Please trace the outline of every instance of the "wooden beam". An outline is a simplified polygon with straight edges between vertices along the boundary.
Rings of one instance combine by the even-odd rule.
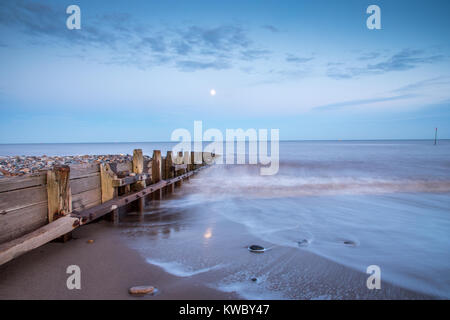
[[[45,186],[46,182],[46,173],[44,172],[34,174],[25,176],[5,177],[0,180],[0,193],[5,192],[27,188],[37,186]]]
[[[144,161],[142,149],[135,149],[133,152],[133,156],[132,167],[133,173],[137,174],[141,174],[143,173],[144,165]],[[138,191],[144,189],[146,186],[145,180],[138,180],[131,188],[135,190],[133,191]]]
[[[113,199],[100,205],[83,210],[77,211],[72,212],[72,216],[75,216],[81,219],[81,224],[84,224],[101,217],[102,216],[111,212],[111,211],[128,204],[140,198],[141,197],[145,197],[150,194],[154,194],[156,192],[161,192],[162,188],[181,180],[186,178],[194,174],[201,169],[197,169],[199,170],[188,172],[178,177],[173,178],[168,180],[162,180],[155,184],[148,186],[143,190],[130,194],[123,195]]]
[[[102,164],[100,165],[101,187],[101,202],[103,203],[112,199],[113,199],[116,194],[116,190],[114,186],[114,181],[117,177],[111,169],[109,164]]]
[[[69,181],[70,177],[70,166],[56,166],[51,170],[47,171],[47,184],[48,206],[48,219],[49,223],[57,219],[58,217],[66,215],[72,211],[72,199],[70,185]]]
[[[154,150],[152,160],[152,182],[153,184],[159,182],[161,179],[161,151],[159,150]]]
[[[0,265],[1,265],[23,254],[70,232],[79,225],[79,220],[78,218],[67,215],[56,220],[26,235],[12,241],[0,245]]]
[[[163,188],[168,184],[163,180],[159,182],[146,187],[145,189],[137,192],[120,196],[102,204],[85,210],[76,211],[72,212],[72,215],[81,218],[81,224],[84,224],[88,222],[96,219],[120,207],[128,204],[142,197],[144,197],[155,191],[161,190]]]
[[[190,153],[189,167],[188,165],[189,169],[189,171],[191,171],[195,169],[195,154],[192,150]]]
[[[167,151],[166,160],[166,174],[165,179],[170,179],[174,177],[173,170],[173,162],[172,151]]]
[[[121,178],[115,178],[113,181],[113,186],[116,187],[120,187],[132,184],[137,182],[138,181],[144,181],[150,177],[150,175],[148,174],[136,174],[133,176],[128,176]]]
[[[167,165],[167,155],[166,157],[162,157],[161,169],[162,173],[162,179],[164,180],[168,179],[169,171],[169,169]]]
[[[190,161],[191,155],[190,157],[190,152],[186,152],[188,151],[184,152],[183,162],[187,167],[185,172],[190,171],[191,171]]]

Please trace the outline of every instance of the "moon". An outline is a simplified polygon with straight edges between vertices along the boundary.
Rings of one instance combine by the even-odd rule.
[[[211,89],[210,91],[210,95],[213,96],[217,95],[216,94],[216,90],[215,89]]]

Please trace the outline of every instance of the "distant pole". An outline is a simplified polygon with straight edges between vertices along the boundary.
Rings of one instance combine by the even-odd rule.
[[[438,144],[437,143],[437,134],[438,128],[435,128],[435,138],[434,145]]]

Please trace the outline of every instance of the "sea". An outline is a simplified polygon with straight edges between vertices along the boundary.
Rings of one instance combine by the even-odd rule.
[[[374,141],[281,141],[279,147],[279,171],[276,175],[262,176],[258,165],[226,164],[214,166],[192,181],[186,190],[146,211],[148,218],[143,222],[129,221],[124,223],[123,232],[130,235],[130,245],[139,250],[149,263],[156,265],[179,277],[194,277],[200,274],[222,271],[219,276],[211,276],[208,281],[211,286],[225,291],[234,290],[249,298],[314,298],[314,295],[302,295],[288,286],[291,279],[279,275],[280,264],[270,267],[270,259],[264,262],[265,267],[257,270],[244,259],[253,259],[246,247],[256,242],[274,252],[280,248],[302,250],[355,270],[365,273],[368,267],[374,265],[380,267],[382,280],[407,289],[446,299],[450,299],[450,140],[439,140],[435,146],[432,140],[378,140]],[[149,142],[143,143],[10,144],[0,145],[0,156],[21,155],[39,156],[43,155],[130,154],[137,147],[150,156],[155,148],[165,153],[176,144],[171,142]],[[238,250],[243,257],[233,261],[232,250]],[[256,284],[241,284],[253,276],[258,279]],[[220,223],[239,226],[235,228],[219,228]],[[225,254],[219,253],[222,245]],[[340,298],[332,295],[324,297]]]

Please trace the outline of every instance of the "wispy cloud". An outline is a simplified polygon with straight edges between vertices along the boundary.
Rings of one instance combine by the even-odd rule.
[[[295,55],[291,54],[287,54],[286,57],[285,61],[292,63],[303,63],[308,62],[314,59],[313,57],[299,57]]]
[[[411,84],[404,86],[401,87],[392,91],[393,92],[408,92],[429,87],[434,87],[444,85],[450,85],[450,77],[448,76],[438,76],[440,77],[436,77],[419,81],[411,83]]]
[[[34,2],[20,0],[7,2],[0,11],[0,27],[12,28],[32,37],[33,43],[44,45],[51,43],[66,46],[76,45],[80,48],[90,48],[95,47],[108,50],[110,57],[108,61],[101,61],[101,63],[134,65],[144,69],[163,64],[170,65],[182,71],[190,71],[210,69],[224,69],[232,67],[240,62],[246,62],[266,57],[271,52],[255,45],[243,27],[236,25],[221,25],[208,27],[193,25],[171,29],[158,30],[139,23],[126,14],[107,14],[99,16],[95,19],[83,18],[82,30],[68,30],[65,26],[65,16],[60,14],[51,6]]]
[[[367,66],[368,70],[375,71],[383,72],[396,71],[400,71],[412,69],[420,65],[425,64],[430,64],[441,61],[445,57],[442,55],[426,55],[426,51],[420,50],[404,49],[386,60],[375,64],[370,64]]]
[[[445,56],[438,54],[429,54],[426,50],[410,49],[404,49],[396,53],[377,62],[350,66],[345,64],[341,65],[331,64],[328,65],[327,74],[330,78],[337,79],[348,79],[360,76],[372,74],[381,74],[390,72],[410,70],[425,64],[431,64],[439,62],[445,59]],[[361,61],[372,60],[377,58],[381,55],[375,51],[371,53],[360,56],[357,60]]]
[[[241,51],[241,57],[243,60],[252,61],[259,59],[267,58],[271,53],[271,51],[262,49],[247,49],[249,50],[245,50]]]
[[[324,111],[329,110],[337,110],[343,108],[354,106],[359,106],[383,102],[401,100],[417,97],[413,94],[406,94],[404,95],[390,96],[365,99],[353,100],[335,103],[314,107],[314,110],[320,110]]]
[[[274,33],[278,33],[281,31],[278,28],[272,25],[263,25],[262,28],[272,32]]]
[[[231,67],[229,63],[225,61],[221,60],[214,61],[210,62],[198,61],[193,61],[187,60],[185,61],[177,61],[177,66],[180,70],[188,72],[193,72],[193,71],[209,69],[213,69],[217,70],[228,69]]]
[[[379,57],[380,57],[381,53],[379,52],[375,52],[375,51],[373,52],[369,52],[362,55],[358,57],[358,60],[364,61],[369,60],[375,59]]]

